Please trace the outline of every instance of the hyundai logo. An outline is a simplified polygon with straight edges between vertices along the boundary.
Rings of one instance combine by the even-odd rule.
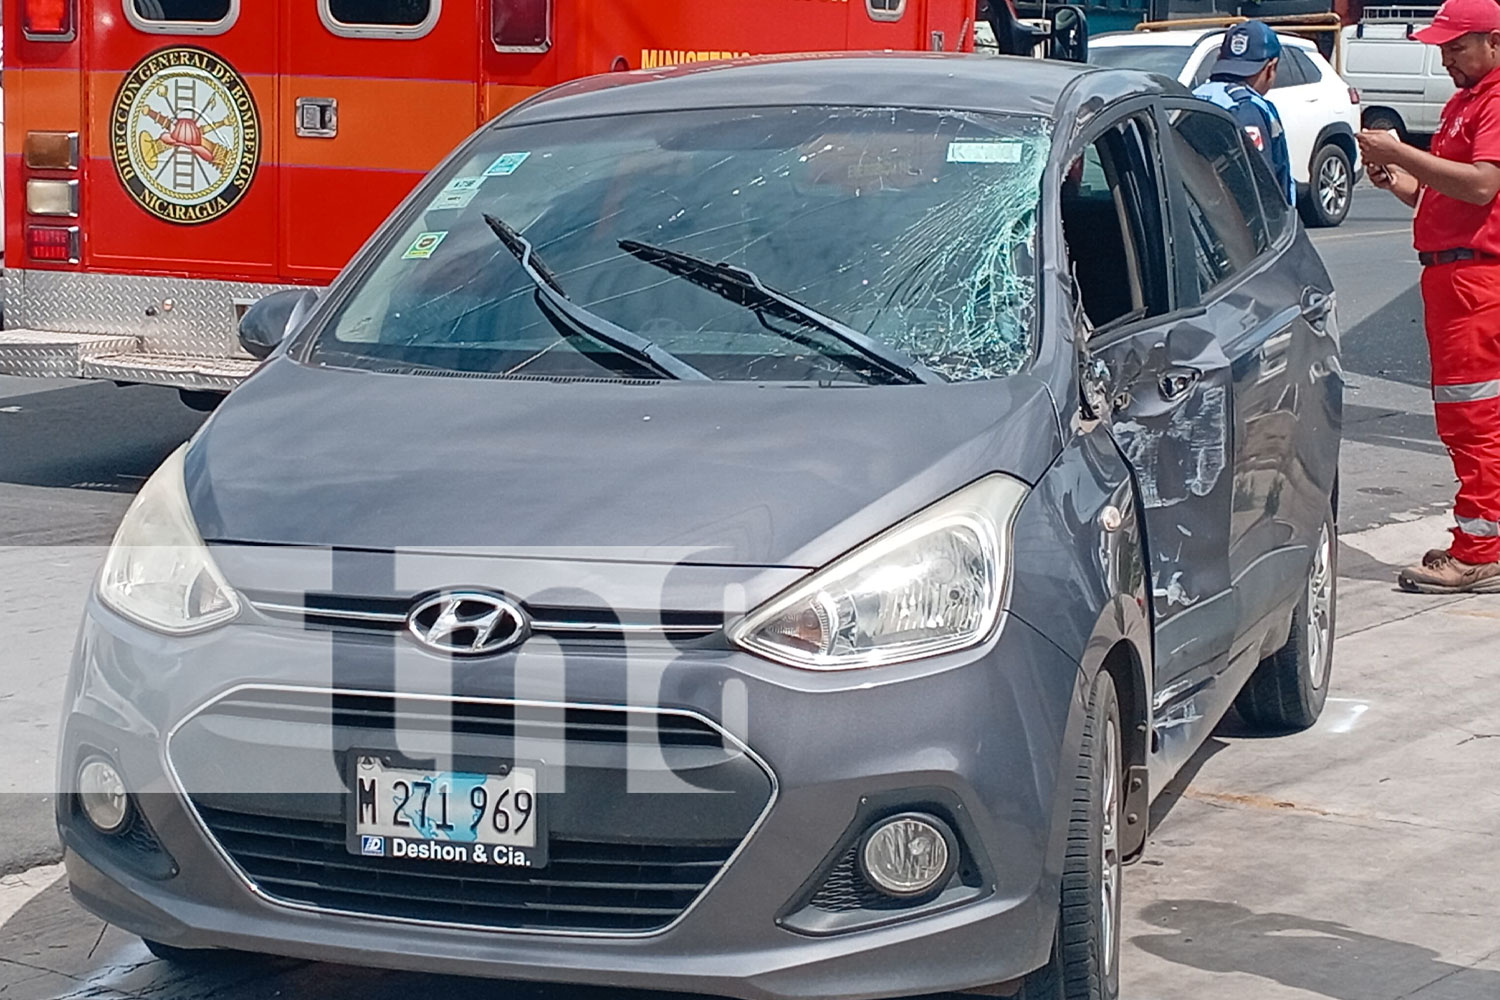
[[[530,621],[525,611],[515,602],[501,595],[476,591],[443,593],[425,599],[416,604],[408,615],[407,628],[419,643],[431,649],[450,654],[469,656],[497,653],[518,645],[529,636]]]

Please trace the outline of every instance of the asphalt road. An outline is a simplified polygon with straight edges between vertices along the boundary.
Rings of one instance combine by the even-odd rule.
[[[0,378],[0,876],[56,858],[45,786],[71,626],[34,627],[38,614],[54,623],[75,621],[104,546],[137,487],[161,459],[190,436],[204,417],[182,407],[173,391],[105,384],[53,384]],[[1343,528],[1350,533],[1412,521],[1442,510],[1452,497],[1452,470],[1434,432],[1408,210],[1377,190],[1357,192],[1351,219],[1340,229],[1313,234],[1337,286],[1347,379],[1346,442],[1343,464]],[[1164,957],[1167,966],[1143,964],[1131,997],[1190,995],[1161,989],[1172,981],[1161,968],[1248,973],[1254,982],[1275,979],[1293,991],[1263,995],[1361,1000],[1376,993],[1319,987],[1316,971],[1279,970],[1262,955],[1263,968],[1244,968],[1250,961],[1237,937],[1288,934],[1327,941],[1338,932],[1312,923],[1276,919],[1283,916],[1272,901],[1225,903],[1211,866],[1191,847],[1253,827],[1271,843],[1287,836],[1273,810],[1224,816],[1225,803],[1212,797],[1271,780],[1237,756],[1231,765],[1208,759],[1234,741],[1233,732],[1195,763],[1229,791],[1194,786],[1164,800],[1162,809],[1175,807],[1171,828],[1156,855],[1166,865],[1132,870],[1133,885],[1144,885],[1142,908],[1132,917],[1142,952]],[[100,936],[86,956],[67,951],[57,983],[74,982],[79,996],[158,995],[246,998],[268,995],[391,998],[425,987],[406,977],[366,973],[343,984],[344,972],[260,959],[188,977],[164,976],[118,931]],[[1346,551],[1345,574],[1366,578],[1371,602],[1389,589],[1390,566]],[[77,917],[61,897],[60,883],[27,904],[36,920],[64,925]],[[1450,976],[1432,956],[1435,948],[1401,954],[1411,960],[1405,970],[1415,983],[1431,968],[1461,986],[1469,972],[1457,965]],[[1359,937],[1344,957],[1350,983],[1377,983],[1346,962],[1357,946],[1411,940],[1395,933],[1397,927]],[[453,997],[533,994],[460,982],[441,985]],[[1443,993],[1442,1000],[1500,996],[1500,972],[1478,982],[1480,991]],[[1193,926],[1216,928],[1216,951],[1191,948]],[[1307,770],[1293,750],[1270,751],[1273,774],[1277,768]],[[0,903],[0,960],[5,956],[6,934],[16,931]],[[1207,993],[1228,999],[1223,978],[1198,980]],[[1308,797],[1328,797],[1314,774]],[[1442,541],[1437,525],[1423,522],[1433,543]],[[63,990],[4,995],[64,996]],[[1316,956],[1328,975],[1332,953]]]

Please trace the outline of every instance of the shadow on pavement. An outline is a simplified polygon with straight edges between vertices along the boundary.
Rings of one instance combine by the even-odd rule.
[[[714,1000],[694,994],[649,992],[606,987],[579,987],[395,972],[230,952],[205,952],[203,962],[180,966],[153,958],[139,939],[84,913],[70,898],[64,877],[23,906],[0,927],[0,998],[7,1000],[267,1000],[410,1000],[415,997],[449,1000]]]
[[[182,404],[175,390],[148,386],[116,387],[108,383],[95,383],[0,399],[0,483],[42,487],[90,489],[133,493],[167,455],[196,431],[206,417]]]
[[[1354,931],[1343,924],[1280,913],[1257,913],[1237,904],[1202,900],[1162,900],[1146,906],[1140,918],[1166,933],[1134,936],[1132,943],[1144,951],[1171,962],[1214,973],[1246,973],[1335,1000],[1370,1000],[1399,997],[1426,1000],[1460,1000],[1500,997],[1500,972],[1471,968],[1440,960],[1438,953],[1424,947]]]
[[[1177,774],[1154,799],[1149,810],[1149,831],[1154,833],[1165,821],[1203,767],[1217,754],[1228,748],[1229,744],[1218,738],[1229,723],[1227,719],[1215,731],[1215,736],[1205,741]]]

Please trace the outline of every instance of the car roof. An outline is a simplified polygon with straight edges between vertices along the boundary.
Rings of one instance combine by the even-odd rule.
[[[1103,34],[1092,38],[1089,45],[1103,47],[1156,46],[1169,46],[1194,47],[1206,40],[1222,35],[1226,29],[1220,28],[1205,29],[1173,29],[1157,31],[1125,31]],[[1289,43],[1299,48],[1316,50],[1316,44],[1301,36],[1278,31],[1278,35],[1284,44]]]
[[[1104,77],[1110,90],[1158,93],[1161,87],[1148,74],[1058,61],[978,54],[938,53],[834,53],[759,57],[654,70],[605,74],[564,84],[528,100],[498,120],[500,126],[606,115],[702,109],[808,105],[923,109],[1054,117],[1062,96],[1077,83],[1090,77]]]

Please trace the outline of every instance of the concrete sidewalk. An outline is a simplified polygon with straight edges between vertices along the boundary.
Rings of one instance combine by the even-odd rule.
[[[1432,517],[1349,536],[1342,547],[1339,633],[1331,699],[1322,722],[1306,733],[1276,739],[1254,738],[1227,722],[1153,809],[1155,827],[1145,861],[1127,872],[1123,1000],[1307,1000],[1497,1000],[1500,985],[1500,761],[1500,597],[1419,597],[1396,592],[1392,568],[1440,542],[1446,521]],[[253,958],[186,973],[150,959],[138,941],[87,916],[71,904],[58,868],[0,880],[0,996],[7,1000],[53,1000],[60,997],[212,997],[224,1000],[317,996],[324,1000],[402,1000],[414,992],[443,992],[452,1000],[483,997],[624,998],[621,993],[488,984]]]

